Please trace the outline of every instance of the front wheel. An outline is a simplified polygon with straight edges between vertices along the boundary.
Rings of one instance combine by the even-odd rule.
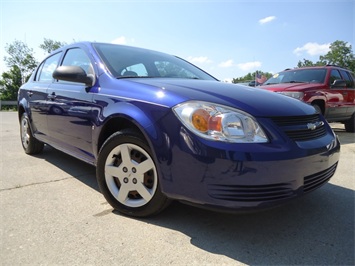
[[[111,135],[103,145],[99,153],[97,168],[97,178],[100,189],[106,199],[113,208],[120,212],[130,216],[141,217],[151,216],[160,212],[168,205],[169,201],[167,197],[161,193],[157,169],[149,147],[142,137],[132,130],[125,130]]]
[[[312,105],[316,110],[319,114],[323,114],[321,107],[317,104],[312,104]]]
[[[26,113],[23,113],[21,117],[20,126],[20,130],[21,142],[24,150],[26,154],[36,154],[41,153],[44,147],[44,143],[36,139],[33,135],[30,126],[30,124],[28,116]]]

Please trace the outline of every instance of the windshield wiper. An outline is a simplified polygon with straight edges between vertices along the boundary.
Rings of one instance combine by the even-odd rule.
[[[299,81],[291,80],[293,81],[283,82],[286,83],[308,83],[304,81]]]
[[[115,78],[119,79],[134,78],[156,78],[153,76],[138,76],[132,75],[128,75],[126,76],[119,76]]]

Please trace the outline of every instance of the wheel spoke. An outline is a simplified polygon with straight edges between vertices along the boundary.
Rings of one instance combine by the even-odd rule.
[[[128,195],[130,191],[128,187],[129,186],[122,184],[118,192],[117,199],[117,200],[123,204],[125,204],[125,202],[128,197]]]
[[[152,161],[150,160],[146,160],[141,163],[135,166],[135,167],[137,170],[137,174],[139,174],[143,175],[150,170],[154,168],[154,165]]]
[[[122,167],[117,167],[113,165],[106,165],[105,168],[105,174],[107,174],[114,177],[120,177],[122,174],[122,170],[120,168]]]
[[[141,183],[137,184],[137,190],[138,192],[145,201],[148,202],[151,200],[152,196],[149,190]]]
[[[131,161],[130,150],[128,145],[124,144],[120,146],[121,156],[123,164],[127,164]]]

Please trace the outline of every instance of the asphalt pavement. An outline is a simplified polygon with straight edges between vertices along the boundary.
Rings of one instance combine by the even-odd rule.
[[[257,213],[233,215],[208,211],[175,202],[160,215],[147,219],[130,218],[113,211],[99,191],[95,176],[95,168],[56,150],[46,145],[43,155],[29,156],[24,153],[21,146],[17,116],[16,112],[0,112],[0,265],[198,265],[354,265],[355,181],[355,133],[345,133],[342,124],[331,124],[342,143],[340,162],[336,173],[328,184],[308,195],[281,207]]]

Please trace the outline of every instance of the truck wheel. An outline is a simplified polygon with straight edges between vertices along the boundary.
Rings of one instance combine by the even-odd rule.
[[[316,110],[319,114],[323,114],[322,111],[321,107],[320,106],[316,104],[312,104],[312,105]]]
[[[355,132],[355,112],[350,119],[344,122],[345,126],[346,133],[347,132]]]

